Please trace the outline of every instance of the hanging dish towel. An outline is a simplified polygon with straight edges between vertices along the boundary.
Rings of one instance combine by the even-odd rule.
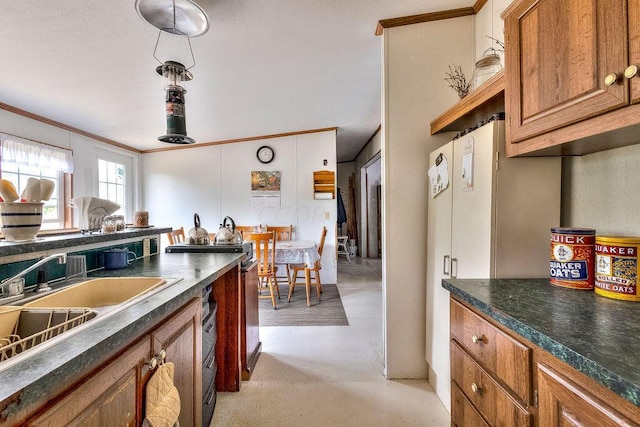
[[[177,421],[180,411],[180,398],[178,390],[173,384],[174,372],[175,367],[173,363],[163,363],[158,366],[157,370],[150,379],[146,388],[146,416],[143,425],[150,427],[170,427],[179,425]]]

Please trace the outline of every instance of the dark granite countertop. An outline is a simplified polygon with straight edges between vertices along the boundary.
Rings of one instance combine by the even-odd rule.
[[[621,396],[635,405],[640,407],[640,368],[638,364],[640,352],[640,304],[601,297],[590,291],[568,289],[550,285],[548,279],[444,279],[442,286],[458,297],[495,320]]]
[[[30,403],[38,401],[54,392],[72,384],[79,374],[94,369],[134,339],[144,334],[154,325],[195,297],[201,297],[203,287],[209,284],[238,264],[242,254],[228,253],[174,254],[161,253],[150,257],[140,259],[128,268],[119,270],[100,270],[89,274],[89,278],[98,277],[162,277],[172,284],[120,311],[93,319],[81,326],[82,330],[67,337],[63,335],[52,345],[42,351],[34,350],[33,355],[16,363],[9,359],[9,368],[0,363],[0,402],[9,399],[19,401],[21,407],[28,407]],[[5,408],[0,404],[0,422],[19,409],[11,405]]]
[[[49,250],[64,249],[73,246],[78,246],[106,242],[116,242],[124,239],[156,235],[169,232],[173,229],[169,227],[151,227],[149,228],[130,228],[114,233],[103,234],[101,233],[78,233],[56,235],[43,237],[39,237],[32,241],[22,242],[13,242],[0,240],[0,257],[5,256],[22,254]]]

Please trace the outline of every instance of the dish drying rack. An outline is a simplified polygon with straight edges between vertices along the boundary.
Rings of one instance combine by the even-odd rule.
[[[89,308],[23,308],[17,323],[12,334],[5,337],[0,337],[0,362],[4,361],[80,325],[95,317],[96,313]]]

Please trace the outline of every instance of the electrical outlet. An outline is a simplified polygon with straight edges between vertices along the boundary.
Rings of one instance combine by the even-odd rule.
[[[329,220],[330,218],[330,212],[325,212],[324,217],[325,220]]]
[[[143,257],[147,257],[150,256],[150,239],[148,238],[144,239],[143,240]]]

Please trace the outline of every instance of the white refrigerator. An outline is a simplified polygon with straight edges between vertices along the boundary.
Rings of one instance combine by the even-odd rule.
[[[443,278],[532,278],[549,277],[550,228],[559,226],[560,212],[561,158],[505,158],[504,120],[494,120],[452,141],[430,153],[428,177],[430,185],[430,195],[428,203],[426,334],[426,359],[430,367],[429,381],[446,408],[450,411],[451,382],[449,356],[449,292],[440,286]]]

